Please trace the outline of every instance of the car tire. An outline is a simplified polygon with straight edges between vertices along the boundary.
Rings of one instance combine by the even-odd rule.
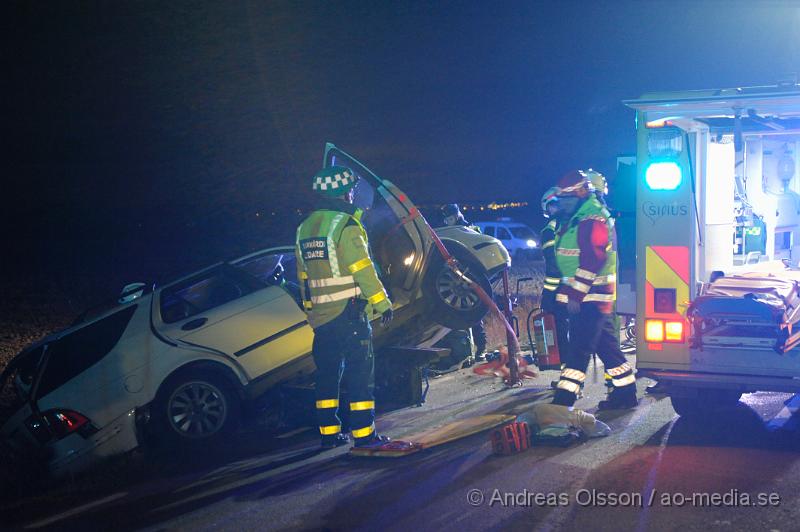
[[[697,419],[709,416],[726,408],[731,408],[737,404],[741,396],[741,392],[733,390],[717,389],[707,389],[705,390],[699,390],[696,397],[671,396],[670,398],[673,408],[677,414],[688,419]]]
[[[153,436],[158,443],[170,446],[199,450],[223,440],[238,429],[241,416],[241,403],[233,385],[223,376],[211,370],[191,370],[169,379],[162,386],[159,392],[152,412],[154,424]]]
[[[466,329],[474,325],[485,316],[489,308],[468,286],[463,280],[459,279],[456,275],[438,255],[429,268],[423,281],[423,296],[427,304],[429,317],[435,322],[454,330]],[[458,261],[462,271],[468,277],[482,287],[491,298],[492,290],[488,277],[482,267],[473,259],[466,257],[466,253],[458,251],[451,252]]]

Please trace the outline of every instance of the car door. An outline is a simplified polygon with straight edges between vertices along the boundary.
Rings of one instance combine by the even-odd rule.
[[[421,273],[431,247],[429,227],[407,195],[389,181],[381,178],[353,157],[331,144],[326,144],[325,166],[342,165],[347,166],[360,178],[354,191],[354,205],[363,211],[362,222],[369,236],[372,257],[379,267],[379,274],[393,302],[399,307],[413,301],[414,295],[422,280]]]
[[[220,352],[236,359],[252,380],[310,353],[313,335],[299,301],[299,289],[296,284],[293,247],[285,247],[266,250],[206,270],[158,290],[156,306],[159,316],[159,332],[169,338],[191,345],[196,345]]]

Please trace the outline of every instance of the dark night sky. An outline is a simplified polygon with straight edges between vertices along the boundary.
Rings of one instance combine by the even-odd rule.
[[[647,91],[771,84],[800,68],[800,3],[787,1],[549,2],[230,2],[107,1],[103,2],[18,2],[6,14],[12,62],[4,77],[7,128],[13,138],[7,145],[5,205],[9,214],[25,221],[17,237],[41,242],[67,232],[89,240],[100,225],[124,252],[131,227],[143,226],[147,240],[172,227],[171,239],[181,239],[180,228],[201,220],[234,222],[260,212],[309,204],[308,180],[320,163],[324,141],[333,141],[406,189],[419,202],[508,199],[537,200],[548,183],[570,168],[590,165],[612,174],[615,155],[634,152],[634,114],[619,102]]]

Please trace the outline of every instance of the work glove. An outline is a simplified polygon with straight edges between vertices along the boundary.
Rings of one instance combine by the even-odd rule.
[[[392,320],[393,318],[393,312],[392,308],[388,309],[382,313],[381,320],[381,324],[383,327],[387,327]]]
[[[580,313],[581,307],[581,303],[573,299],[569,299],[567,303],[567,310],[570,315],[576,315]]]

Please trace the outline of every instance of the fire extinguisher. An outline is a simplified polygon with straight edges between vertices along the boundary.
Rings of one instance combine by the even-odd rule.
[[[531,344],[535,349],[536,357],[536,364],[540,370],[555,369],[561,369],[561,364],[560,355],[556,330],[556,323],[555,318],[552,314],[543,312],[541,309],[533,309],[528,316],[527,323],[529,340]],[[531,331],[531,319],[533,324],[533,328]]]

